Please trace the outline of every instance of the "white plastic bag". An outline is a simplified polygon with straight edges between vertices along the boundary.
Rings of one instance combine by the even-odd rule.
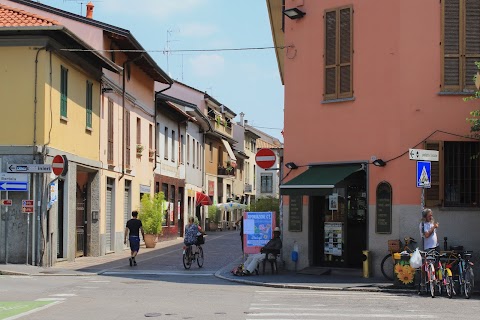
[[[416,249],[412,255],[409,262],[411,267],[416,268],[420,268],[422,264],[422,258],[418,248],[416,248]]]

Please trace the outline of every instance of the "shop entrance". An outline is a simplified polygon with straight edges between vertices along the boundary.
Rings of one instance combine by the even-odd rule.
[[[366,250],[367,240],[367,205],[366,182],[366,172],[362,170],[354,173],[336,185],[331,194],[320,196],[311,196],[309,201],[310,205],[310,214],[312,242],[312,261],[315,266],[331,267],[362,268],[362,250]]]

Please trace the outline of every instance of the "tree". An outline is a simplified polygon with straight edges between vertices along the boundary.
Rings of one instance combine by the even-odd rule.
[[[470,117],[466,119],[469,124],[470,122],[472,135],[476,138],[480,138],[480,110],[477,109],[470,112],[471,119]],[[467,101],[479,99],[480,99],[480,71],[479,72],[474,78],[477,89],[474,95],[463,100]],[[480,70],[480,62],[476,62],[476,67]]]
[[[141,199],[139,214],[138,218],[142,221],[142,225],[144,230],[146,234],[161,234],[162,230],[163,211],[164,203],[164,192],[160,192],[155,194],[153,198],[148,194],[144,194]]]
[[[255,202],[251,203],[248,211],[257,212],[275,212],[276,214],[276,222],[278,226],[279,224],[280,199],[276,198],[269,196],[269,197],[257,199]]]

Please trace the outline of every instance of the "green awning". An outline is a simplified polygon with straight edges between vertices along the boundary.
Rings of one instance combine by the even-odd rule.
[[[280,186],[280,195],[305,195],[318,196],[331,194],[332,190],[335,186],[337,184],[353,173],[362,169],[361,164],[349,164],[351,165],[321,166],[313,166],[303,173],[284,184]]]

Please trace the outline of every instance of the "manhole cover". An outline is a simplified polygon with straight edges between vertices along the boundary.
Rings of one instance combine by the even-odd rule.
[[[146,312],[145,317],[159,317],[163,314],[159,313],[147,313]]]

